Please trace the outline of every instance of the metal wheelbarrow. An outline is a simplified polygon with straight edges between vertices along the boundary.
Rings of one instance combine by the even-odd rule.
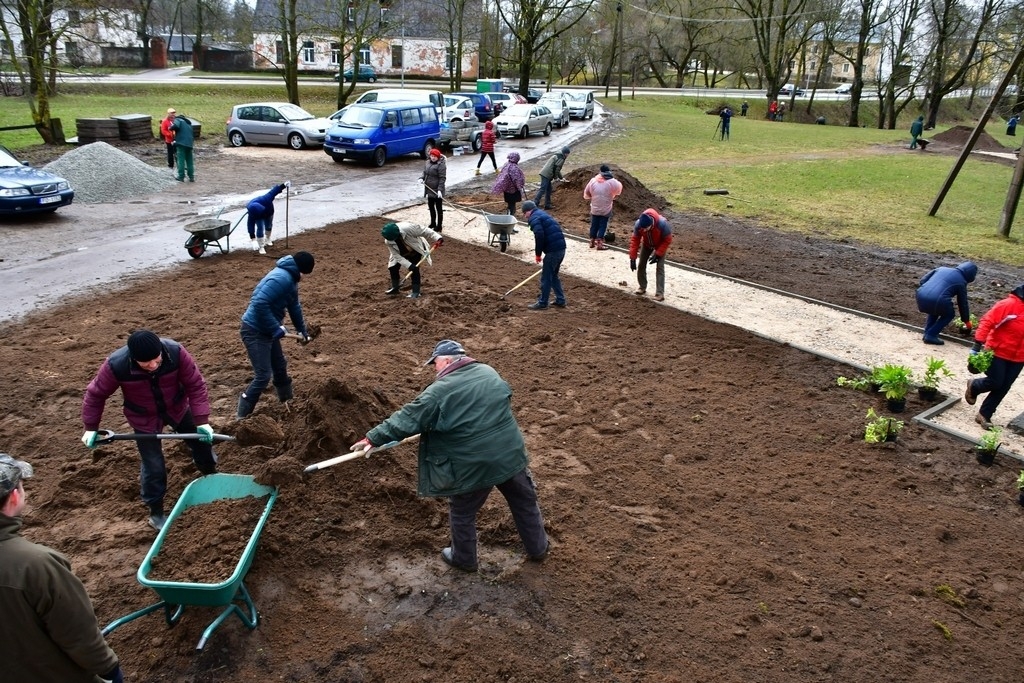
[[[511,235],[516,232],[515,227],[518,221],[514,215],[490,214],[485,214],[485,219],[489,227],[489,246],[494,246],[497,241],[501,252],[506,252],[511,239]]]
[[[160,602],[117,619],[106,626],[101,632],[105,636],[118,627],[163,608],[168,626],[174,626],[181,618],[186,606],[224,607],[220,614],[204,631],[195,649],[202,650],[214,631],[232,614],[236,614],[248,629],[255,629],[259,621],[258,612],[243,582],[253,560],[258,541],[278,494],[278,488],[257,484],[251,476],[232,474],[212,474],[193,481],[184,490],[137,572],[137,580],[143,585],[154,589],[161,598]],[[225,581],[215,584],[156,581],[148,578],[153,560],[159,553],[164,540],[176,519],[188,508],[224,499],[239,499],[248,497],[267,498],[263,511],[231,576]]]
[[[229,221],[219,218],[206,218],[186,224],[183,228],[191,234],[184,244],[185,248],[192,258],[200,258],[210,245],[215,245],[222,254],[230,251],[230,235],[246,216],[247,211],[232,225]],[[225,239],[225,247],[220,244],[220,239]]]

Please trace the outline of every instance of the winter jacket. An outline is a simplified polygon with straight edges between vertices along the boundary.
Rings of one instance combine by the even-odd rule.
[[[644,229],[639,228],[638,222],[634,224],[634,229],[630,240],[629,255],[630,260],[637,258],[641,245],[645,246],[660,258],[664,257],[673,239],[672,228],[668,221],[654,209],[650,208],[642,212],[651,216],[654,222],[650,228]]]
[[[910,132],[912,136],[916,137],[920,136],[923,132],[923,117],[920,117],[914,121],[911,126]]]
[[[103,638],[89,597],[81,581],[75,576],[67,559],[52,549],[31,542],[21,536],[22,518],[0,514],[0,649],[0,659],[3,663],[4,680],[30,683],[98,683],[100,675],[110,673],[118,664],[118,658]]]
[[[505,193],[510,194],[521,193],[525,185],[525,177],[521,169],[518,164],[520,157],[518,153],[513,152],[508,155],[508,161],[502,168],[492,188],[492,194]]]
[[[398,222],[401,239],[408,248],[419,255],[412,262],[403,254],[397,242],[385,240],[389,253],[388,267],[399,265],[408,268],[413,265],[431,265],[430,250],[432,245],[442,238],[441,234],[429,228],[410,222]]]
[[[944,266],[934,269],[921,278],[916,294],[916,299],[919,311],[926,314],[940,314],[948,302],[955,296],[961,320],[966,323],[970,318],[967,294],[967,285],[975,280],[977,273],[977,267],[973,262],[967,261],[954,268]]]
[[[590,215],[601,216],[609,215],[612,211],[614,199],[622,193],[623,185],[609,173],[600,173],[590,180],[583,192],[584,199],[590,201]]]
[[[532,211],[528,220],[530,228],[534,232],[535,246],[535,256],[566,251],[566,243],[562,229],[558,222],[543,210],[537,208]]]
[[[269,337],[273,337],[283,322],[286,310],[298,334],[306,334],[306,329],[298,294],[298,286],[301,276],[293,257],[289,255],[278,260],[275,267],[260,281],[254,290],[249,304],[242,318],[242,323]]]
[[[444,497],[461,494],[502,483],[527,467],[528,457],[523,436],[511,409],[512,389],[492,367],[467,357],[447,366],[429,387],[366,435],[372,444],[381,445],[420,433],[417,495],[433,497]]]
[[[123,399],[123,414],[132,428],[140,432],[160,433],[166,423],[175,427],[190,409],[196,424],[208,424],[211,410],[205,381],[195,361],[185,348],[173,340],[162,338],[161,365],[152,373],[144,371],[131,359],[128,347],[123,346],[108,357],[86,389],[82,409],[82,420],[87,431],[97,431],[101,423],[106,401],[120,388]]]
[[[250,200],[246,207],[248,213],[247,222],[248,231],[251,235],[254,232],[257,220],[268,218],[274,215],[274,200],[285,188],[285,184],[277,184],[269,191],[263,195]]]
[[[165,117],[161,122],[160,126],[161,136],[165,143],[169,144],[175,142],[175,134],[173,130],[171,130],[171,125],[174,121],[169,117]]]
[[[485,127],[481,139],[481,153],[493,153],[495,149],[495,145],[497,139],[492,127]]]
[[[564,179],[561,170],[566,158],[561,152],[557,152],[550,158],[540,172],[541,177],[549,179]]]
[[[175,132],[175,143],[179,146],[191,149],[194,145],[194,131],[190,120],[186,117],[179,114],[169,128]]]
[[[1017,363],[1024,362],[1024,284],[1014,289],[1011,294],[996,303],[980,320],[975,335],[976,341],[982,343],[986,348],[991,349],[998,358]]]
[[[435,162],[428,157],[423,173],[421,177],[424,185],[424,196],[429,197],[435,197],[439,194],[443,196],[445,192],[446,176],[446,158],[442,156]]]

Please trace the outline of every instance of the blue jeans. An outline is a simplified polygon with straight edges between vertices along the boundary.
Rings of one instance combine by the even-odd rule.
[[[590,219],[590,226],[589,235],[590,239],[604,239],[610,219],[611,215],[600,216],[591,214]]]
[[[552,179],[541,176],[540,187],[535,196],[534,201],[539,207],[541,204],[542,195],[545,199],[543,208],[547,209],[551,207]]]
[[[268,236],[271,234],[273,226],[273,214],[261,218],[257,218],[254,223],[255,234],[250,234],[250,238],[254,238]]]
[[[272,379],[275,387],[286,387],[291,384],[291,380],[287,373],[287,364],[282,348],[280,339],[274,339],[270,336],[261,333],[247,324],[242,324],[240,334],[250,360],[254,376],[244,393],[247,398],[254,406]]]
[[[562,305],[566,303],[564,292],[558,274],[561,265],[565,255],[565,250],[557,252],[544,254],[540,284],[540,293],[537,303],[543,306],[548,306],[551,289],[555,290],[555,304]]]
[[[946,300],[934,303],[918,301],[919,310],[927,315],[924,332],[924,338],[932,340],[938,339],[938,336],[955,317],[954,307],[951,299]]]
[[[165,460],[162,451],[162,441],[158,439],[137,439],[137,446],[141,459],[140,471],[141,497],[144,503],[152,509],[162,509],[167,484]],[[194,464],[205,475],[216,471],[217,458],[212,449],[212,444],[207,444],[197,440],[186,440],[185,442],[191,452]],[[178,433],[196,433],[196,426],[191,412],[187,412],[174,429]],[[136,434],[147,433],[135,430]]]
[[[1024,363],[1009,361],[998,357],[994,357],[985,377],[970,381],[972,393],[977,394],[988,393],[978,411],[985,419],[990,420],[1001,402],[1012,387],[1024,367]]]
[[[506,500],[527,554],[532,557],[542,556],[549,546],[532,476],[527,468],[497,486]],[[477,539],[476,516],[494,487],[490,486],[467,493],[449,497],[449,520],[452,542],[453,561],[457,564],[467,566],[477,566]]]

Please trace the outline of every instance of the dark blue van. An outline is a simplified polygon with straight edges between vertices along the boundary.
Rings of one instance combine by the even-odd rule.
[[[333,115],[334,124],[327,132],[323,147],[324,152],[340,163],[346,159],[368,160],[378,167],[383,166],[387,159],[417,152],[421,158],[426,158],[429,150],[439,144],[440,128],[436,110],[430,102],[376,102],[350,105]]]

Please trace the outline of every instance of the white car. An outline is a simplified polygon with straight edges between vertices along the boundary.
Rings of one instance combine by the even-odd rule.
[[[548,137],[552,130],[552,113],[546,106],[539,104],[514,104],[503,111],[493,122],[498,135],[511,137],[518,136],[525,139],[529,134],[539,132]]]
[[[545,106],[552,111],[554,125],[560,129],[569,124],[571,117],[571,110],[569,102],[569,97],[563,92],[556,92],[552,91],[544,94],[539,99],[537,103]]]
[[[837,94],[849,94],[852,89],[852,84],[848,83],[844,83],[837,87],[834,92]]]
[[[443,120],[447,122],[474,121],[478,120],[475,113],[475,106],[472,100],[466,97],[448,95],[444,97],[444,103]]]

